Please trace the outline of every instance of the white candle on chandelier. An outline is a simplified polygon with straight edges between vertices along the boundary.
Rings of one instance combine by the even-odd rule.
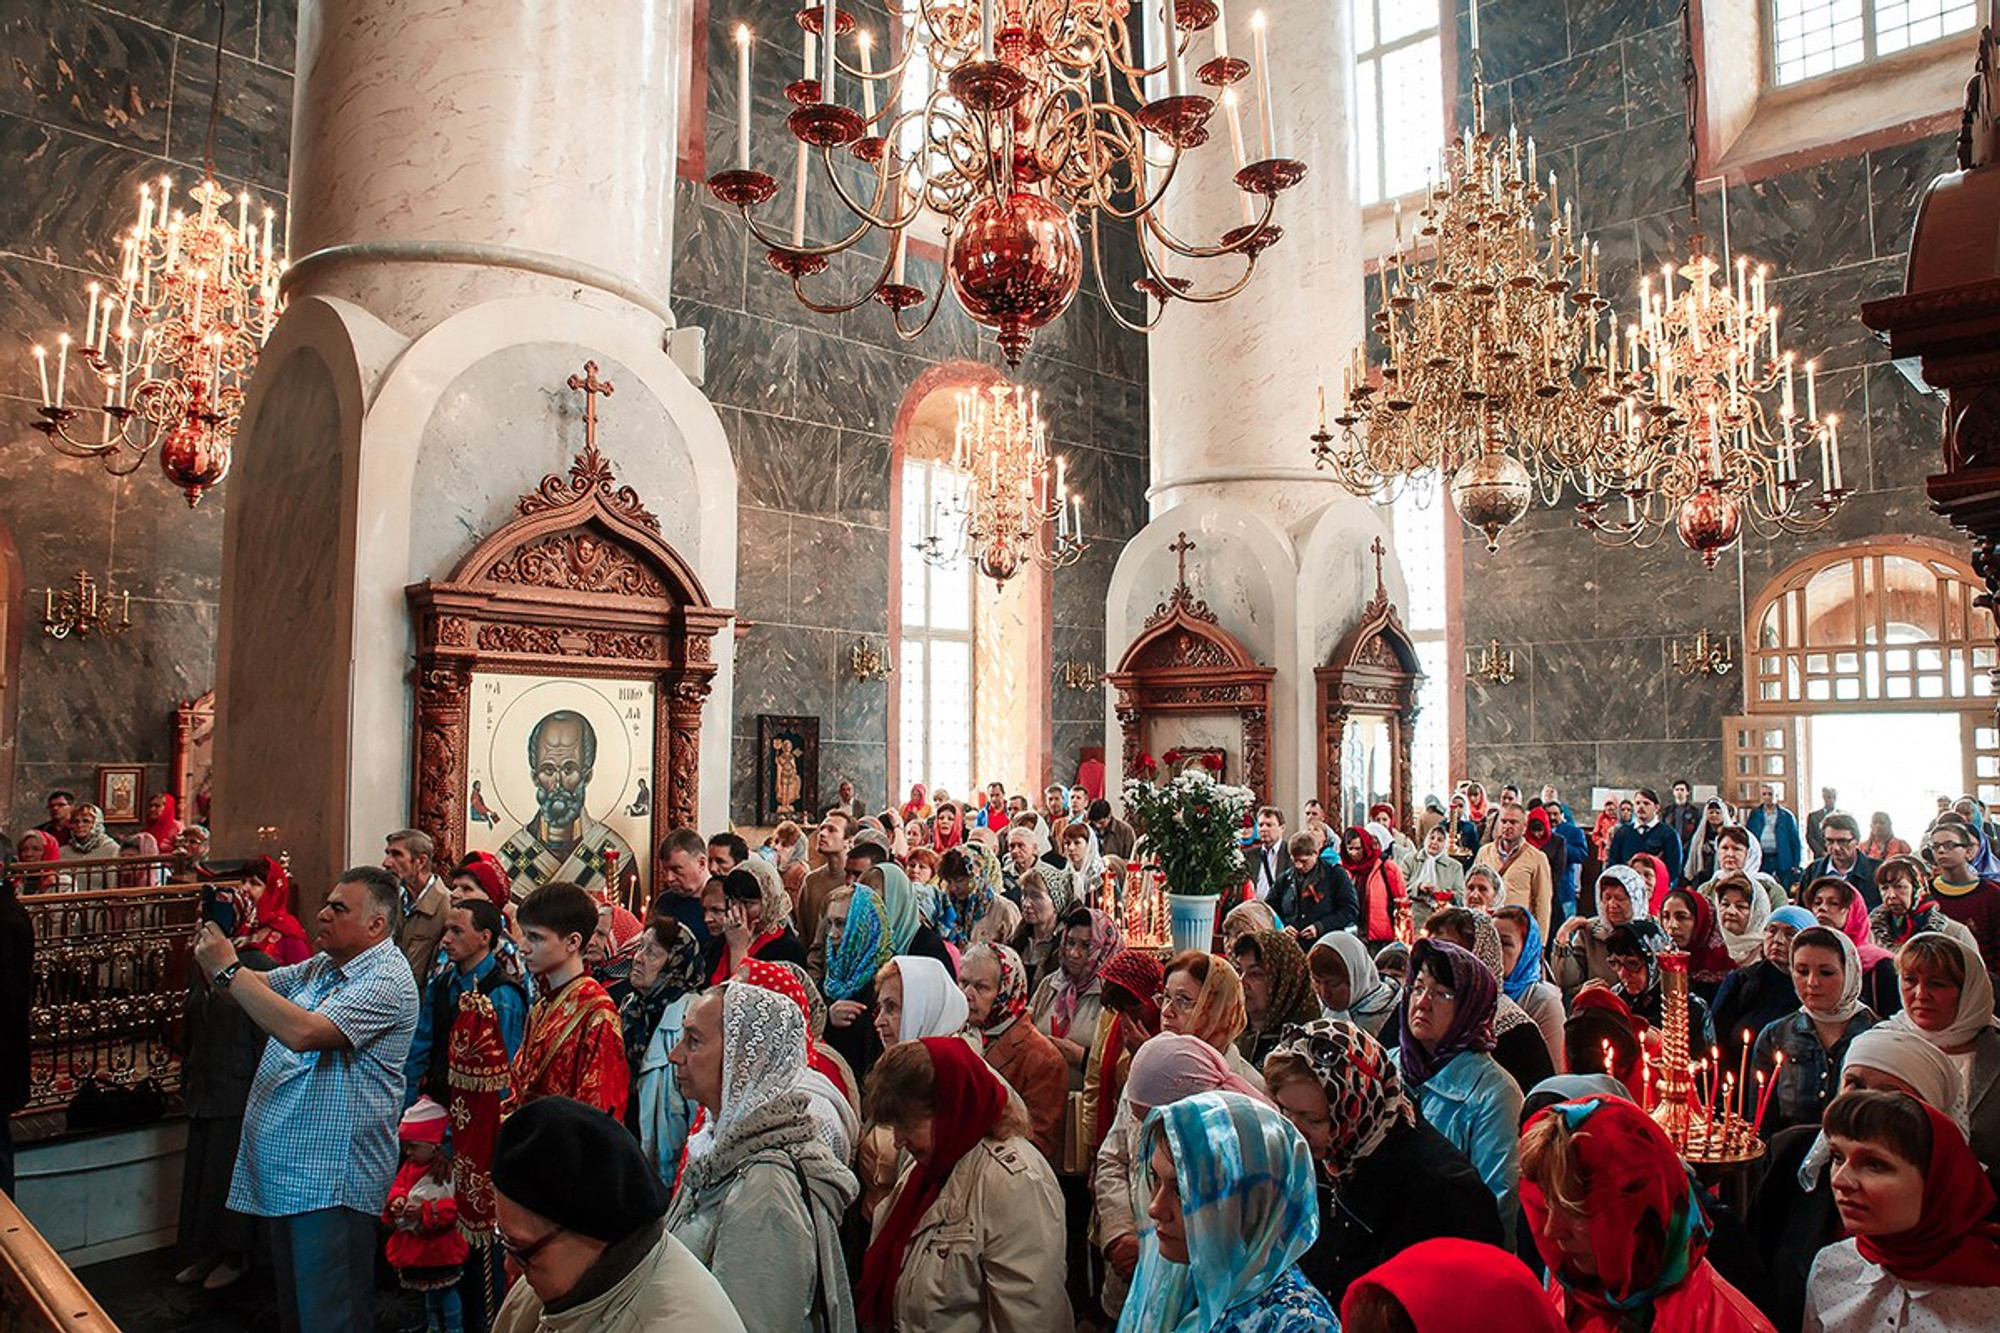
[[[1228,57],[1227,23],[1225,8],[1222,0],[1216,0],[1216,17],[1213,25],[1215,58],[1225,61]]]
[[[1806,420],[1811,421],[1818,421],[1818,415],[1816,405],[1816,361],[1808,360],[1805,364],[1805,372],[1807,395],[1807,405]]]
[[[752,112],[751,73],[751,32],[747,25],[738,24],[734,36],[737,49],[738,83],[738,115],[737,142],[739,169],[746,170],[750,169],[750,124]]]
[[[1843,489],[1843,483],[1838,436],[1838,416],[1830,413],[1827,419],[1827,432],[1830,442],[1832,489],[1836,491]]]
[[[837,20],[839,15],[836,0],[824,0],[821,13],[822,68],[821,85],[821,101],[828,104],[835,103],[835,80],[837,64]]]
[[[66,367],[71,340],[66,332],[59,335],[58,340],[55,406],[59,408],[64,407],[65,395]]]
[[[1832,490],[1833,467],[1831,444],[1832,437],[1830,431],[1822,430],[1819,435],[1821,469],[1823,489]]]
[[[1275,118],[1268,57],[1266,23],[1263,11],[1257,10],[1252,15],[1253,51],[1256,67],[1263,154],[1266,160],[1276,157],[1274,124]]]
[[[857,33],[860,58],[860,65],[865,117],[870,123],[874,120],[876,113],[875,87],[872,64],[872,35],[865,29]]]
[[[97,305],[97,298],[100,288],[98,283],[94,281],[87,285],[88,298],[87,303],[85,344],[92,347],[96,345]]]
[[[40,383],[40,400],[43,407],[53,404],[50,393],[47,366],[47,352],[45,346],[37,344],[32,349],[36,360]]]
[[[1784,375],[1782,397],[1782,416],[1787,422],[1795,416],[1793,377],[1793,357],[1791,353],[1785,353],[1782,363]]]
[[[1188,91],[1188,81],[1185,50],[1186,38],[1179,28],[1174,11],[1174,0],[1165,0],[1165,36],[1169,66],[1169,88],[1173,96],[1185,96]]]
[[[811,29],[804,29],[804,38],[802,72],[802,79],[813,79],[817,76],[816,39]]]
[[[990,61],[994,59],[996,37],[994,0],[980,0],[979,17],[979,58],[983,61]]]
[[[804,235],[808,165],[808,146],[802,141],[797,144],[795,162],[795,181],[792,234],[792,246],[796,249],[803,245]]]
[[[1238,98],[1233,88],[1227,88],[1222,92],[1221,97],[1230,134],[1235,166],[1239,172],[1247,162],[1241,124]],[[1248,199],[1246,194],[1245,200],[1246,220],[1248,220]]]

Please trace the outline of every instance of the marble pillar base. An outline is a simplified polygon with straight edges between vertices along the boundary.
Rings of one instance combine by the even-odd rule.
[[[660,331],[570,300],[523,296],[466,308],[409,342],[365,310],[335,298],[312,297],[290,306],[267,348],[245,411],[225,538],[215,786],[218,847],[257,846],[259,828],[274,827],[306,892],[317,894],[344,865],[379,861],[383,835],[410,823],[414,643],[404,588],[425,578],[445,578],[481,538],[512,519],[519,497],[566,468],[583,443],[581,396],[564,385],[590,359],[617,390],[600,404],[599,446],[617,474],[659,518],[663,537],[693,566],[714,603],[735,604],[737,474],[717,413],[662,349]],[[703,713],[700,819],[705,828],[726,823],[734,635],[724,632],[713,643],[720,669]]]

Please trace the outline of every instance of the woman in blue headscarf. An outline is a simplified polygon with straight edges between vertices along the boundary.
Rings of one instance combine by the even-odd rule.
[[[1296,1262],[1318,1236],[1318,1221],[1309,1148],[1300,1134],[1273,1106],[1236,1092],[1207,1092],[1154,1109],[1141,1129],[1139,1177],[1149,1219],[1130,1293],[1117,1329],[1124,1333],[1330,1333],[1338,1328],[1331,1306],[1304,1277]]]
[[[883,1049],[871,1020],[875,1002],[874,977],[894,954],[882,898],[873,888],[837,889],[829,898],[825,915],[826,967],[821,989],[828,1006],[826,1038],[858,1077],[864,1079]]]

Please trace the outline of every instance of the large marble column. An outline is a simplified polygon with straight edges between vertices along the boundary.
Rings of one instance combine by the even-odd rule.
[[[1107,664],[1112,666],[1176,576],[1168,545],[1183,530],[1198,546],[1189,556],[1190,582],[1225,627],[1262,663],[1279,669],[1271,691],[1270,800],[1295,813],[1317,784],[1313,673],[1374,590],[1371,541],[1387,534],[1377,513],[1313,467],[1309,437],[1315,427],[1315,383],[1323,374],[1336,381],[1342,360],[1363,335],[1361,214],[1352,179],[1353,47],[1348,5],[1276,0],[1266,5],[1276,142],[1265,152],[1253,80],[1237,85],[1248,157],[1293,157],[1308,164],[1305,179],[1278,199],[1282,241],[1262,256],[1245,292],[1214,306],[1174,305],[1149,337],[1152,520],[1122,555],[1107,596]],[[1183,159],[1170,194],[1165,219],[1177,236],[1207,240],[1242,222],[1227,124],[1218,111],[1209,143]],[[1250,3],[1229,4],[1231,54],[1253,59]],[[1168,262],[1168,272],[1212,287],[1237,260]],[[1119,754],[1117,726],[1107,704],[1106,755]],[[1386,573],[1392,597],[1405,595],[1394,562]],[[1197,39],[1194,64],[1209,57],[1208,39]]]
[[[215,788],[219,847],[253,846],[258,827],[275,827],[309,893],[342,864],[379,859],[381,835],[410,822],[413,642],[404,588],[444,576],[548,474],[564,472],[582,444],[581,407],[563,381],[591,359],[618,391],[600,406],[600,443],[621,484],[633,486],[716,605],[734,604],[736,475],[718,416],[668,354],[672,194],[686,45],[678,0],[560,0],[468,7],[459,0],[302,0],[293,127],[289,305],[263,355],[244,415],[225,536]],[[715,641],[719,668],[701,729],[701,821],[711,828],[725,819],[732,636]]]

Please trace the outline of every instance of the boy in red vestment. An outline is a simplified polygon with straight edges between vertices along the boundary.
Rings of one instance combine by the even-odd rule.
[[[511,1091],[502,1116],[537,1098],[555,1095],[571,1097],[622,1120],[628,1099],[629,1073],[618,1010],[601,984],[589,975],[582,955],[586,943],[598,927],[598,901],[574,882],[548,882],[525,897],[518,909],[523,964],[535,975],[539,997],[529,1011],[526,1035],[514,1060]]]

